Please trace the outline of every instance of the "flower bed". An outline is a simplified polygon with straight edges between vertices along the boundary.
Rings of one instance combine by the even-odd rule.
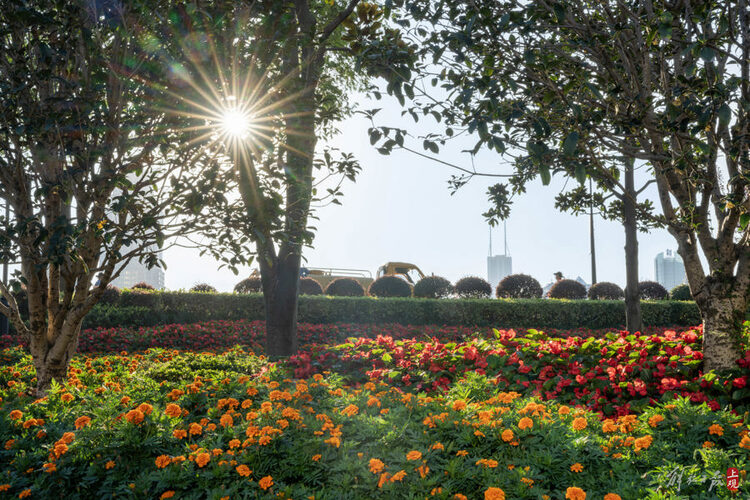
[[[0,351],[0,493],[15,498],[110,498],[385,498],[497,499],[510,498],[599,499],[664,498],[678,495],[691,498],[733,498],[722,479],[728,467],[737,467],[741,480],[739,498],[750,493],[745,481],[750,443],[747,424],[733,414],[680,400],[650,408],[640,414],[601,421],[596,414],[556,403],[525,398],[494,385],[490,377],[473,372],[464,385],[453,384],[447,393],[437,396],[404,392],[391,378],[368,380],[357,386],[345,385],[339,374],[317,374],[306,380],[290,380],[288,372],[240,349],[217,355],[151,350],[142,354],[75,357],[66,387],[55,387],[47,398],[35,401],[24,394],[34,382],[30,358],[17,348]],[[681,482],[669,480],[679,474]]]

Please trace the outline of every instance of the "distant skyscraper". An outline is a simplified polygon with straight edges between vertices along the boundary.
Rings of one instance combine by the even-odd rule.
[[[487,258],[487,263],[488,281],[494,289],[502,279],[512,273],[512,257],[508,255],[507,240],[507,234],[504,241],[504,255],[492,255],[492,244],[491,227],[490,229],[490,235],[489,254]],[[504,233],[505,231],[505,222],[504,224]]]
[[[126,267],[115,280],[110,283],[119,288],[129,288],[138,283],[144,282],[152,286],[157,289],[163,289],[165,285],[165,273],[163,269],[155,267],[148,270],[146,265],[141,263],[135,258]]]
[[[686,277],[684,265],[680,256],[670,250],[666,250],[666,252],[662,252],[657,255],[654,261],[655,271],[655,280],[668,290],[670,290],[678,285],[686,282]]]

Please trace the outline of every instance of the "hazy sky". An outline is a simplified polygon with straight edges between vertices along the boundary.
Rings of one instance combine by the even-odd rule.
[[[318,228],[313,248],[305,251],[308,266],[364,269],[374,273],[386,261],[403,261],[415,263],[426,273],[440,275],[454,281],[469,274],[487,278],[486,258],[488,254],[489,228],[482,214],[488,207],[486,190],[496,179],[477,177],[451,197],[447,181],[455,170],[405,151],[395,152],[389,156],[380,155],[369,142],[369,121],[356,114],[340,126],[342,132],[330,145],[355,154],[363,168],[356,183],[347,182],[344,186],[343,206],[330,205],[317,211],[318,219],[311,224]],[[513,271],[532,275],[543,284],[553,280],[553,273],[559,270],[567,277],[580,276],[590,283],[589,219],[559,212],[554,207],[554,198],[566,180],[556,176],[548,187],[536,179],[524,195],[516,199],[507,227],[509,253],[513,259]],[[174,248],[165,252],[167,289],[186,289],[197,283],[206,282],[223,291],[231,291],[235,283],[245,276],[235,276],[231,271],[218,270],[214,259],[199,256],[197,250]],[[622,225],[596,217],[595,222],[598,281],[611,281],[624,286],[624,234]],[[667,249],[676,249],[676,241],[666,230],[656,230],[648,234],[639,233],[640,278],[654,279],[654,256]],[[383,101],[361,104],[362,109],[382,107],[383,111],[377,115],[380,125],[401,126],[421,134],[434,125],[430,122],[414,124],[410,118],[401,118],[399,105],[385,97]],[[441,149],[440,159],[471,168],[470,157],[461,151],[474,143],[470,141]],[[482,152],[474,160],[477,170],[503,172],[502,159],[496,153]],[[493,230],[493,253],[502,255],[502,225]],[[650,198],[660,207],[654,186],[641,195]]]

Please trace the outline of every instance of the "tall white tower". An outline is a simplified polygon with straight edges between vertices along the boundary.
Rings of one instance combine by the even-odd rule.
[[[502,279],[512,273],[512,259],[510,255],[508,255],[507,236],[507,228],[504,220],[504,255],[492,255],[492,228],[490,225],[489,240],[489,253],[487,259],[487,265],[488,281],[494,289]]]

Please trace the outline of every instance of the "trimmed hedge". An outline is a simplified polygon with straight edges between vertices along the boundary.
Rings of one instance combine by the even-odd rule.
[[[567,329],[576,328],[619,328],[624,326],[624,301],[563,301],[539,299],[449,299],[391,298],[300,296],[298,318],[300,322],[319,323],[398,323],[406,325],[436,324],[440,325],[491,326],[501,328],[522,327]],[[99,305],[85,318],[84,326],[88,328],[102,326],[147,326],[172,323],[188,323],[211,320],[264,320],[264,305],[262,294],[200,294],[180,292],[153,292],[140,294],[137,306],[124,306],[133,292],[123,291],[119,306]],[[671,301],[642,302],[644,324],[651,326],[690,326],[700,324],[701,320],[697,307],[693,302]]]

